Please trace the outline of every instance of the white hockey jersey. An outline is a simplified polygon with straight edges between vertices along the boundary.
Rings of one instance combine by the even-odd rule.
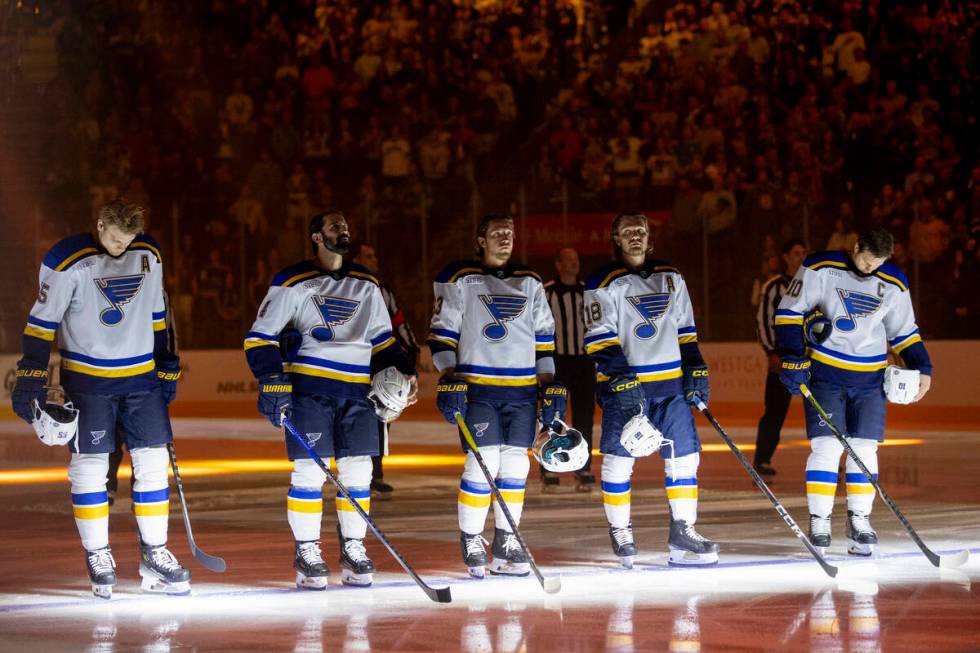
[[[24,355],[20,368],[47,369],[52,341],[57,337],[62,361],[61,382],[68,392],[118,394],[152,389],[156,384],[156,363],[174,359],[167,346],[163,284],[162,258],[156,242],[147,235],[139,235],[119,257],[112,257],[91,234],[81,234],[61,240],[45,255],[40,269],[38,297],[30,311],[24,333]]]
[[[902,356],[908,366],[925,374],[932,374],[932,366],[916,325],[907,279],[901,270],[887,262],[871,275],[865,275],[856,269],[849,255],[842,252],[823,252],[808,256],[787,288],[775,316],[777,343],[781,356],[809,354],[813,361],[813,377],[859,388],[882,384],[882,369],[888,365],[888,347]],[[829,339],[819,345],[812,343],[805,349],[802,326],[804,315],[814,309],[821,311],[834,325]]]
[[[372,373],[394,364],[405,374],[415,375],[414,365],[408,362],[393,336],[391,320],[380,291],[380,283],[362,266],[347,262],[336,272],[324,272],[311,261],[305,261],[286,268],[275,275],[255,321],[243,342],[249,365],[256,378],[275,373],[288,373],[295,390],[305,393],[364,399],[369,391]],[[279,339],[287,332],[298,334],[298,347],[288,353],[284,362]]]
[[[631,271],[617,261],[597,269],[586,281],[584,297],[586,332],[585,341],[586,351],[596,363],[599,392],[603,391],[605,382],[616,376],[629,373],[635,374],[642,383],[646,396],[659,397],[682,393],[682,368],[704,364],[698,345],[692,306],[685,282],[679,271],[664,261],[648,260],[639,271]]]
[[[470,397],[500,400],[535,400],[537,395],[537,374],[554,373],[554,320],[539,276],[526,266],[511,263],[500,269],[485,268],[478,260],[453,262],[441,271],[434,282],[435,309],[427,342],[432,352],[434,363],[439,370],[452,368],[470,383]]]

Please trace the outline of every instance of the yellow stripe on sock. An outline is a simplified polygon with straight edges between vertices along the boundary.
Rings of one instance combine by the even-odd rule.
[[[603,500],[604,504],[617,506],[630,505],[631,501],[631,493],[628,492],[623,494],[611,494],[603,493]]]
[[[91,506],[73,506],[73,512],[76,519],[90,520],[104,518],[108,516],[109,512],[108,502],[103,504]]]
[[[463,492],[458,492],[458,502],[464,505],[475,508],[485,508],[489,506],[491,502],[491,498],[489,494],[485,495],[474,495]]]
[[[813,482],[808,482],[806,485],[807,494],[813,494],[827,496],[835,496],[836,492],[836,485]]]
[[[499,491],[505,503],[524,503],[525,491],[523,490],[509,490],[503,489]]]
[[[849,483],[845,485],[847,493],[851,495],[874,494],[875,492],[874,487],[870,484],[862,484],[864,483],[854,484]]]
[[[351,503],[349,503],[346,499],[338,498],[335,501],[336,510],[346,512],[356,512],[356,510]],[[366,499],[356,499],[356,500],[364,511],[370,511],[370,499],[364,498]]]
[[[151,503],[134,503],[134,512],[137,517],[169,516],[169,501],[163,501],[165,502]]]
[[[668,500],[679,499],[698,499],[698,486],[682,486],[680,487],[666,488],[666,493]]]
[[[291,497],[287,497],[287,508],[289,511],[305,513],[322,513],[322,500],[299,500]]]

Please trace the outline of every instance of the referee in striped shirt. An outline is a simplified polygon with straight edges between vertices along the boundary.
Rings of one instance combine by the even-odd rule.
[[[783,273],[769,280],[763,285],[757,315],[757,329],[760,342],[768,357],[768,370],[765,388],[765,409],[758,425],[754,462],[755,469],[762,475],[772,476],[776,473],[771,464],[771,460],[780,440],[780,433],[791,402],[791,395],[779,380],[780,359],[776,352],[776,346],[774,324],[775,314],[784,293],[807,255],[807,249],[803,240],[793,238],[784,244],[782,249]]]
[[[578,254],[574,248],[562,248],[556,255],[555,263],[557,278],[546,283],[544,287],[555,321],[556,367],[556,379],[565,385],[568,390],[572,414],[572,426],[582,433],[589,447],[590,455],[584,467],[576,472],[577,490],[587,492],[593,489],[595,478],[591,470],[592,433],[595,408],[595,365],[585,352],[584,339],[585,332],[583,306],[584,283],[579,279],[580,264]],[[555,489],[559,484],[559,475],[540,468],[545,490]]]

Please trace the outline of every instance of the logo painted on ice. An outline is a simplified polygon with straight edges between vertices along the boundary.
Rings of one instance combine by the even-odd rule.
[[[881,298],[847,289],[836,288],[847,317],[839,317],[834,320],[834,327],[843,332],[849,332],[854,330],[856,326],[855,322],[856,318],[868,316],[877,311],[881,304]]]
[[[311,445],[315,444],[322,436],[322,432],[317,432],[313,433],[305,433],[306,438]]]
[[[103,438],[104,438],[106,434],[106,430],[100,430],[96,431],[91,431],[90,433],[91,435],[92,445],[98,445]]]
[[[645,295],[626,297],[630,303],[644,321],[635,327],[634,332],[637,338],[644,339],[652,338],[657,332],[655,321],[664,315],[669,306],[671,299],[671,293],[653,293]]]
[[[505,323],[515,319],[523,313],[527,303],[527,297],[516,295],[479,295],[480,299],[493,320],[490,324],[485,325],[482,332],[485,338],[493,342],[503,341],[507,334]]]
[[[120,323],[125,316],[121,307],[130,302],[138,293],[142,286],[145,274],[123,276],[94,279],[94,281],[98,289],[111,306],[100,313],[100,321],[107,326],[114,326]]]
[[[310,336],[319,341],[324,342],[333,340],[335,336],[335,328],[351,320],[358,310],[359,302],[354,300],[329,296],[312,296],[312,300],[320,315],[323,325],[315,327],[310,330]]]

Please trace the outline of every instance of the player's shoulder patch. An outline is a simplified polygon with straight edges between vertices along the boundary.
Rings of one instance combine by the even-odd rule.
[[[478,261],[472,260],[461,260],[452,262],[443,268],[437,275],[435,279],[436,283],[453,283],[465,276],[473,274],[480,274],[483,272],[482,267]]]
[[[585,290],[594,290],[605,287],[617,279],[630,274],[629,270],[618,262],[612,262],[595,270],[587,279],[585,283]]]
[[[271,284],[272,286],[291,287],[299,283],[324,274],[311,260],[306,260],[289,266],[283,269],[274,276]]]
[[[817,271],[817,270],[829,268],[848,269],[845,253],[838,251],[825,251],[815,253],[808,256],[803,262],[803,266],[811,270]]]
[[[46,254],[43,259],[43,265],[55,271],[64,271],[85,258],[99,253],[99,249],[91,234],[85,233],[68,237],[55,244]]]
[[[380,287],[381,285],[380,281],[365,267],[355,263],[351,262],[348,268],[348,276],[370,282]]]
[[[162,263],[162,257],[159,245],[155,239],[147,234],[141,233],[133,240],[128,249],[131,250],[143,250],[152,252],[159,263]]]
[[[885,262],[873,275],[897,287],[903,292],[908,292],[908,280],[906,274],[897,266],[890,262]]]
[[[543,278],[528,266],[523,264],[515,264],[511,266],[510,274],[515,277],[530,277],[536,280],[540,283],[543,283]]]

